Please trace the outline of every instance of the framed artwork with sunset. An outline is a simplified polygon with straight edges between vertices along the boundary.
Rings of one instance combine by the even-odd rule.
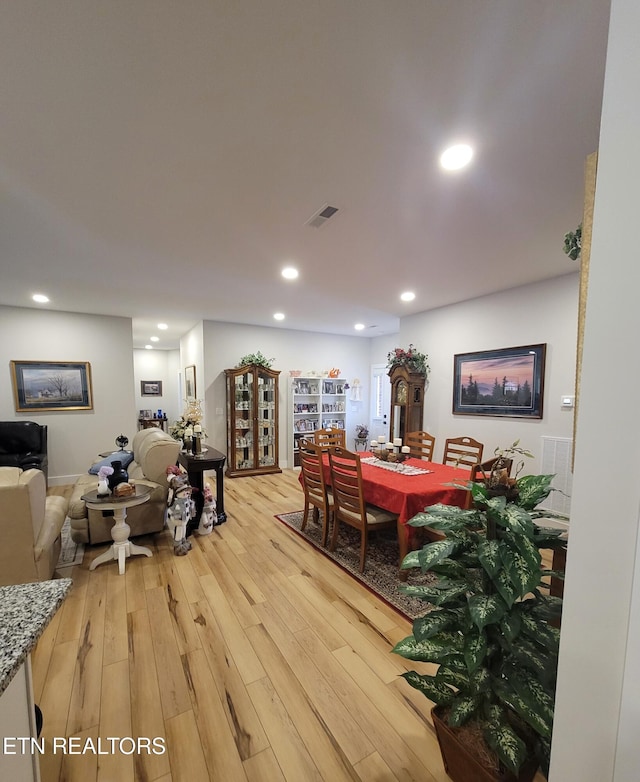
[[[454,355],[453,413],[460,415],[474,415],[533,418],[541,419],[543,415],[543,400],[546,344],[532,345]]]

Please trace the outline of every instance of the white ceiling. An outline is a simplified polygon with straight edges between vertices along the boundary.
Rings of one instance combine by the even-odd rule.
[[[258,0],[248,2],[145,0],[8,0],[0,10],[0,304],[29,307],[36,288],[51,296],[50,309],[133,317],[135,346],[145,345],[160,319],[170,324],[158,347],[175,346],[177,336],[201,318],[349,335],[361,320],[365,337],[397,331],[400,316],[570,272],[577,267],[562,252],[563,235],[581,220],[583,163],[598,141],[609,4],[601,0]],[[453,140],[468,140],[476,149],[474,164],[464,172],[445,174],[436,163],[440,151]],[[327,203],[340,211],[320,229],[304,223]],[[300,268],[300,279],[286,283],[278,273],[286,263]],[[414,303],[401,303],[398,295],[407,288],[417,292]],[[287,314],[281,324],[273,320],[275,310]]]

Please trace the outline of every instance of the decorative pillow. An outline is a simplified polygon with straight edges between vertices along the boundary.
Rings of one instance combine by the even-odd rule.
[[[116,451],[105,458],[92,465],[88,471],[90,474],[97,475],[99,470],[103,466],[112,466],[112,462],[118,460],[122,463],[122,467],[126,469],[134,459],[133,453]]]

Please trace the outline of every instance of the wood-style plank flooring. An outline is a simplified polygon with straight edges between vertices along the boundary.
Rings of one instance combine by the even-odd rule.
[[[42,782],[131,782],[139,779],[166,782],[338,782],[342,780],[369,782],[447,782],[429,714],[431,703],[405,683],[398,674],[419,666],[390,653],[393,644],[410,633],[410,624],[274,518],[274,514],[301,509],[303,500],[296,472],[287,469],[281,474],[225,480],[225,507],[229,520],[204,538],[192,537],[193,549],[186,557],[175,557],[168,531],[139,540],[153,549],[154,556],[128,558],[125,576],[119,576],[116,561],[89,572],[88,565],[106,546],[87,547],[83,564],[65,572],[74,579],[73,589],[36,646],[32,656],[35,697],[43,712],[46,752],[40,759]],[[108,738],[163,739],[165,753],[131,752],[133,742],[116,743],[123,751],[110,752]],[[77,737],[81,749],[89,738],[105,754],[52,752],[53,738]]]

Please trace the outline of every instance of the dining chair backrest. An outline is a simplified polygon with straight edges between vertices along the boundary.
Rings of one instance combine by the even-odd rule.
[[[501,457],[494,457],[481,463],[476,464],[471,468],[469,480],[475,483],[485,483],[489,477],[494,466],[498,462]],[[502,459],[503,463],[499,470],[507,472],[505,477],[510,477],[513,463],[513,459]],[[465,503],[465,508],[469,509],[473,507],[473,498],[469,490]]]
[[[486,478],[488,478],[494,466],[499,460],[502,457],[494,457],[490,459],[475,465],[471,468],[470,480],[474,482],[484,482]],[[513,463],[513,459],[502,459],[503,464],[500,468],[501,471],[506,469],[506,477],[510,477]]]
[[[323,467],[323,448],[312,441],[301,437],[299,443],[299,452],[302,477],[302,484],[305,497],[304,519],[302,525],[303,530],[306,526],[310,509],[315,508],[323,514],[322,544],[326,545],[330,519],[333,509]]]
[[[344,448],[346,445],[346,437],[344,429],[336,428],[331,427],[331,428],[320,429],[313,432],[312,436],[315,443],[321,446],[325,450],[330,446],[340,446]]]
[[[472,469],[476,465],[481,463],[484,448],[484,444],[469,437],[459,437],[457,438],[450,438],[445,441],[443,457],[443,464],[450,464],[457,467]]]
[[[396,527],[397,515],[372,505],[367,505],[364,496],[360,455],[340,446],[329,447],[328,454],[334,505],[334,524],[330,547],[331,551],[335,550],[338,539],[340,521],[360,530],[360,571],[364,572],[367,551],[369,530]]]
[[[366,512],[362,486],[362,476],[360,458],[359,454],[352,452],[341,446],[334,446],[329,448],[328,454],[334,503],[334,511],[335,515],[353,526],[362,527],[366,526]]]
[[[322,503],[325,501],[326,491],[326,487],[322,465],[322,448],[309,440],[301,438],[299,442],[300,463],[304,488],[310,499]]]
[[[434,450],[435,446],[435,437],[425,431],[410,432],[406,434],[404,443],[409,449],[410,455],[416,458],[421,458],[429,461],[433,461]]]

